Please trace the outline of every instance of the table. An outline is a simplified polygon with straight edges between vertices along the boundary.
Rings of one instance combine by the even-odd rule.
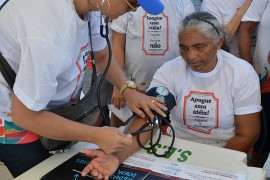
[[[265,171],[261,168],[249,167],[246,165],[247,159],[247,155],[242,152],[212,146],[184,140],[180,139],[176,139],[174,146],[174,151],[168,159],[173,162],[189,164],[198,166],[206,168],[211,168],[242,173],[246,174],[248,178],[246,179],[255,180],[266,179],[266,175]],[[67,160],[74,155],[83,150],[84,147],[92,148],[96,145],[82,142],[79,142],[73,146],[70,150],[64,153],[54,155],[47,159],[42,162],[18,177],[14,180],[37,180],[39,179],[48,172]],[[159,147],[157,153],[164,152],[166,148],[170,143],[171,138],[163,135],[160,144],[160,149]],[[142,149],[137,152],[139,153],[149,155],[145,150]]]

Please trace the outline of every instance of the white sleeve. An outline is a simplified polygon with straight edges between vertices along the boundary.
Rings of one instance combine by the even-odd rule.
[[[100,31],[100,12],[92,12],[90,13],[89,14],[89,18],[91,26],[91,33],[92,43],[91,41],[93,47],[93,51],[99,51],[103,50],[106,46],[106,39],[102,37],[101,38]]]
[[[177,87],[176,89],[177,84],[176,81],[179,82],[179,77],[184,77],[185,71],[184,72],[185,67],[180,60],[180,57],[176,57],[176,58],[163,64],[156,72],[153,77],[153,80],[152,80],[148,89],[149,90],[153,87],[157,87],[162,86],[166,87],[175,97],[179,95],[176,91],[180,91],[178,90],[181,89],[181,87]]]
[[[237,91],[235,96],[234,99],[234,114],[237,115],[249,114],[253,113],[260,112],[262,108],[261,109],[260,103],[261,105],[261,99],[260,90],[259,77],[251,65],[247,75],[243,75],[243,78],[241,78],[240,87]]]
[[[247,11],[241,20],[245,22],[246,21],[259,22],[264,11],[267,5],[268,1],[269,0],[253,0],[252,3]]]
[[[171,78],[167,76],[170,74],[166,73],[167,72],[167,68],[164,65],[162,66],[158,69],[153,77],[153,79],[150,84],[149,89],[148,87],[147,91],[154,87],[164,86],[164,87],[168,88],[169,92],[173,93],[172,92],[172,88],[170,84],[170,82],[169,84]]]
[[[113,20],[110,26],[111,29],[119,33],[126,34],[128,25],[128,18],[130,13],[126,13],[120,16],[116,19]]]
[[[202,2],[200,11],[203,11],[211,13],[212,15],[216,17],[220,24],[223,24],[223,20],[222,22],[223,19],[221,14],[217,7],[216,3],[215,5],[215,0],[203,0],[203,2]]]
[[[13,90],[15,94],[22,103],[30,109],[37,111],[44,109],[50,101],[55,94],[58,86],[57,77],[64,72],[69,68],[73,66],[73,62],[70,55],[60,47],[41,39],[28,38],[21,41],[21,56],[20,67],[17,74]]]

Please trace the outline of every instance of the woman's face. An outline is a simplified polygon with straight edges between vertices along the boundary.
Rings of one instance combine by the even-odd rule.
[[[113,19],[115,19],[124,14],[127,12],[132,11],[136,11],[136,9],[138,6],[137,1],[135,0],[105,0],[104,2],[104,6],[102,10],[103,15],[104,15]],[[98,1],[101,2],[102,2],[102,0]],[[98,6],[100,7],[102,6]],[[102,8],[98,8],[100,9]]]
[[[190,67],[193,71],[200,72],[204,73],[212,71],[215,67],[217,62],[217,50],[220,49],[223,42],[223,38],[220,38],[218,44],[215,44],[212,39],[208,37],[204,34],[194,28],[187,28],[182,31],[179,35],[179,43],[180,53],[182,57]]]

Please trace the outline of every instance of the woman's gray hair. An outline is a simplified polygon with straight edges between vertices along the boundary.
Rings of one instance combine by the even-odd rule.
[[[200,32],[204,34],[208,37],[214,40],[212,41],[217,44],[220,37],[223,37],[225,43],[225,39],[226,35],[223,29],[223,27],[218,21],[215,16],[207,12],[195,12],[185,17],[180,24],[180,29],[179,33],[188,28],[194,28],[198,30]],[[222,49],[229,51],[228,46],[223,43]]]

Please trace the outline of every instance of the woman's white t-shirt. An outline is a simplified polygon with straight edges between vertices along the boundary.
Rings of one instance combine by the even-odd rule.
[[[77,14],[72,0],[26,0],[22,1],[9,1],[0,12],[0,52],[1,52],[17,75],[13,90],[18,99],[28,108],[35,111],[38,111],[67,103],[74,103],[79,99],[86,61],[88,58],[89,47],[88,18],[91,20],[93,47],[94,51],[98,51],[104,49],[106,44],[105,40],[99,36],[99,18],[97,14],[91,13],[85,16],[86,20],[82,20]],[[22,131],[22,129],[13,124],[11,110],[13,93],[1,73],[0,76],[0,142],[9,143],[5,137],[7,133]],[[20,143],[13,139],[11,143]]]
[[[261,111],[260,100],[260,89],[258,76],[252,66],[246,62],[220,49],[217,54],[218,60],[216,67],[211,72],[205,73],[194,72],[190,68],[180,56],[166,63],[158,69],[150,85],[149,89],[153,87],[164,86],[174,95],[177,104],[171,111],[170,115],[171,123],[174,128],[177,137],[179,138],[211,145],[222,147],[235,135],[235,115],[241,115],[254,113]]]

